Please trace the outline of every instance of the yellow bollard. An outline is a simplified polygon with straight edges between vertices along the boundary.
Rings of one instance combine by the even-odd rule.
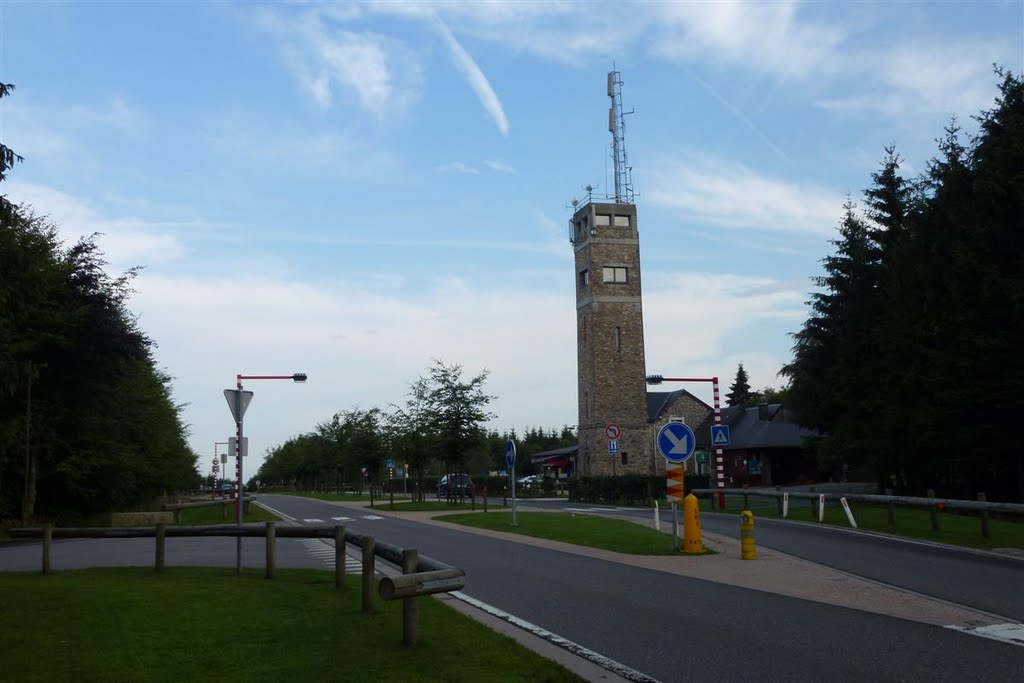
[[[745,560],[752,560],[756,559],[756,551],[754,533],[754,516],[752,512],[748,510],[741,511],[740,537],[741,549],[741,558]]]
[[[701,554],[704,552],[700,522],[699,502],[695,495],[691,493],[684,498],[684,535],[683,548],[685,553],[690,554]]]

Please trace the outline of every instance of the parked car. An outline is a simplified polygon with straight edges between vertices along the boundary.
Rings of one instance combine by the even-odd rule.
[[[469,474],[455,474],[451,475],[444,475],[439,479],[437,489],[437,498],[447,498],[449,495],[457,497],[461,496],[466,497],[471,497],[473,490],[473,484]]]
[[[529,488],[539,484],[542,479],[542,475],[535,474],[533,475],[528,475],[517,479],[517,486],[521,488]]]

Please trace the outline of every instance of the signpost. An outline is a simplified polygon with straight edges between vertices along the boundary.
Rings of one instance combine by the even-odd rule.
[[[666,460],[667,483],[667,493],[671,504],[673,523],[673,550],[678,550],[678,533],[677,500],[681,501],[685,495],[684,475],[685,467],[682,463],[692,456],[695,448],[695,434],[684,422],[669,422],[662,427],[656,438],[658,450]]]
[[[509,438],[506,443],[505,457],[510,479],[510,486],[512,497],[512,519],[511,526],[514,527],[517,525],[516,521],[515,474],[516,446],[514,440]]]
[[[619,424],[613,423],[609,423],[605,428],[605,436],[610,440],[618,440],[621,435],[621,428]]]

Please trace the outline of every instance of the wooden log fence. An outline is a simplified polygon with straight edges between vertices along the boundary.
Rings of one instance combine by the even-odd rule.
[[[828,500],[837,501],[841,498],[851,501],[869,502],[886,505],[889,526],[895,526],[895,505],[921,507],[929,510],[932,531],[939,531],[939,510],[944,509],[967,510],[979,513],[981,535],[985,538],[990,538],[989,515],[994,512],[1008,514],[1024,515],[1024,504],[1015,503],[987,502],[985,493],[979,493],[976,501],[960,499],[936,498],[934,491],[928,490],[927,497],[891,496],[891,489],[886,489],[886,495],[853,493],[834,491],[786,491],[790,499],[809,499],[812,517],[817,520],[819,514],[818,503],[824,504]],[[775,498],[781,513],[783,491],[778,486],[774,489],[754,489],[744,488],[710,489],[696,489],[691,492],[698,496],[708,496],[712,501],[715,494],[742,495],[746,508],[750,496]]]
[[[160,523],[154,527],[86,528],[57,527],[46,523],[40,528],[15,528],[8,531],[11,538],[42,539],[42,574],[52,574],[52,539],[115,538],[155,538],[155,571],[162,572],[165,567],[165,546],[167,537],[264,537],[266,546],[266,579],[273,579],[276,567],[276,538],[310,538],[333,539],[335,543],[335,588],[341,590],[347,590],[345,569],[346,559],[344,545],[349,543],[362,549],[362,612],[370,614],[376,612],[374,587],[375,557],[380,558],[402,569],[401,576],[382,578],[378,583],[378,594],[382,600],[403,600],[403,644],[413,647],[418,641],[418,607],[414,600],[425,595],[461,590],[465,584],[465,571],[429,557],[419,555],[417,550],[404,548],[378,541],[374,537],[349,531],[343,526],[277,526],[276,521],[263,524],[193,526],[169,526]]]

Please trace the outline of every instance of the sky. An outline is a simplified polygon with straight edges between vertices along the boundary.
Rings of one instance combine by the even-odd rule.
[[[462,365],[467,377],[487,369],[494,429],[557,428],[577,423],[574,267],[568,229],[571,200],[611,191],[606,72],[620,71],[626,120],[625,142],[637,197],[648,373],[721,378],[724,395],[742,361],[754,389],[784,384],[777,371],[791,358],[791,345],[847,199],[859,203],[889,144],[895,145],[908,177],[923,172],[951,116],[970,134],[977,112],[992,107],[997,90],[992,64],[1024,71],[1024,1],[957,2],[359,2],[345,3],[121,2],[4,2],[0,3],[0,81],[17,86],[0,104],[0,139],[24,157],[1,191],[51,217],[68,243],[96,232],[113,276],[142,265],[129,304],[142,330],[156,342],[155,359],[170,376],[204,474],[235,426],[222,393],[238,375],[309,375],[308,383],[250,380],[244,387],[255,392],[244,426],[251,445],[245,476],[256,471],[266,451],[344,411],[401,404],[435,359]],[[710,403],[710,385],[683,386]]]

